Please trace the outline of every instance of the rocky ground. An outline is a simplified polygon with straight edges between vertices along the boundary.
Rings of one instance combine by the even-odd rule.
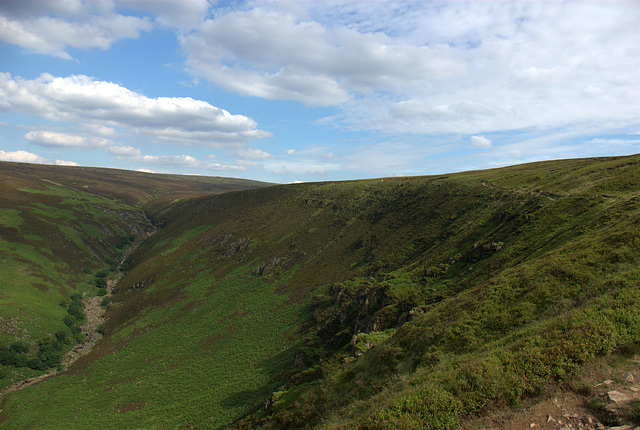
[[[587,365],[582,372],[563,386],[528,402],[519,409],[510,409],[493,412],[482,418],[463,423],[462,428],[477,430],[519,430],[530,429],[555,430],[640,430],[640,355],[625,355],[615,354],[610,357],[597,359]]]

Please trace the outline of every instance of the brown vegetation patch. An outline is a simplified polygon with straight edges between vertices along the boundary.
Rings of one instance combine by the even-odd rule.
[[[241,318],[246,316],[250,314],[249,313],[246,309],[236,309],[234,312],[227,316],[222,318],[218,319],[217,324],[223,324],[233,319],[237,318]]]
[[[225,339],[227,337],[223,334],[220,333],[213,335],[205,338],[201,340],[203,347],[203,349],[210,351],[214,351],[215,352],[217,345],[217,343]]]
[[[32,285],[41,291],[47,293],[45,292],[49,292],[50,288],[48,285],[41,283],[35,283]]]
[[[0,226],[0,237],[5,240],[12,242],[16,242],[20,241],[21,237],[19,230],[13,227],[10,227]]]

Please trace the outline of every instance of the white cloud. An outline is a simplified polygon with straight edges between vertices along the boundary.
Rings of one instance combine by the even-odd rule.
[[[367,92],[379,90],[401,90],[416,82],[460,74],[466,66],[446,45],[428,47],[402,44],[380,33],[363,34],[345,27],[330,28],[317,22],[297,20],[293,15],[256,8],[248,11],[235,11],[207,21],[195,32],[180,37],[180,42],[187,56],[187,65],[192,72],[228,89],[245,94],[271,99],[298,100],[310,105],[334,105],[350,101],[352,92]]]
[[[190,169],[199,169],[215,171],[244,171],[248,167],[256,167],[250,162],[246,162],[239,160],[234,164],[224,164],[212,162],[204,162],[190,155],[180,154],[182,155],[145,155],[139,149],[129,146],[121,145],[123,146],[115,145],[108,148],[108,152],[120,159],[126,160],[131,162],[155,165],[166,167],[180,167]],[[215,157],[209,156],[210,159]]]
[[[70,161],[60,160],[56,159],[55,162],[56,165],[65,166],[80,166],[80,164],[76,162]]]
[[[266,152],[259,149],[253,148],[240,148],[236,153],[236,155],[243,158],[256,159],[260,159],[272,157],[272,155]]]
[[[166,26],[187,29],[193,28],[202,22],[209,9],[209,2],[205,0],[173,1],[126,0],[117,2],[120,7],[127,7],[145,11],[153,14],[157,22]]]
[[[32,163],[47,163],[48,160],[36,154],[28,152],[21,150],[12,152],[8,151],[0,150],[0,160],[5,161],[21,162]]]
[[[111,136],[115,135],[116,131],[114,128],[103,126],[105,125],[95,124],[86,124],[85,127],[87,129],[91,132],[98,135],[103,136]]]
[[[31,12],[24,10],[22,5],[14,5],[22,2],[0,2],[0,40],[16,45],[33,52],[55,56],[66,59],[72,58],[67,51],[68,47],[85,49],[94,48],[107,49],[116,41],[128,38],[137,38],[141,31],[149,31],[153,24],[146,18],[121,15],[114,12],[111,8],[97,7],[89,2],[29,2],[29,6],[34,6]]]
[[[134,157],[142,155],[140,149],[125,145],[115,145],[108,148],[108,152],[114,155],[121,157]]]
[[[64,78],[44,74],[33,80],[14,79],[9,73],[0,73],[0,109],[40,116],[55,121],[74,121],[85,123],[109,135],[114,126],[130,128],[136,134],[177,143],[202,145],[214,147],[242,147],[245,141],[270,137],[270,133],[257,129],[255,121],[243,115],[234,115],[223,109],[213,106],[207,102],[186,97],[180,98],[149,98],[114,83],[95,80],[85,75],[75,75]]]
[[[105,147],[111,144],[111,141],[103,138],[80,136],[57,132],[47,131],[31,131],[24,135],[26,139],[31,143],[39,146],[52,147],[83,149],[93,149]]]
[[[471,142],[471,147],[476,148],[480,148],[487,149],[492,147],[492,143],[491,140],[486,138],[482,136],[471,136],[470,140]]]
[[[616,128],[627,131],[638,128],[640,97],[640,57],[636,54],[640,41],[640,11],[635,2],[614,2],[310,2],[288,6],[278,3],[255,3],[242,10],[221,10],[194,32],[179,37],[187,59],[186,66],[193,74],[232,91],[269,99],[297,100],[310,105],[338,105],[343,114],[323,119],[325,123],[360,131],[365,130],[388,133],[431,134],[447,133],[477,135],[495,131],[598,124],[600,133],[607,133]]]

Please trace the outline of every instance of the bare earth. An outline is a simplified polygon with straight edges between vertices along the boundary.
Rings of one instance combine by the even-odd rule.
[[[495,411],[484,417],[462,423],[461,428],[471,430],[524,430],[529,429],[552,430],[640,430],[640,422],[635,422],[625,417],[625,412],[633,408],[633,404],[640,401],[640,356],[636,355],[631,358],[620,358],[616,359],[600,358],[588,364],[575,381],[583,388],[579,390],[557,389],[530,403],[525,403],[521,409],[506,408],[499,411]],[[596,400],[600,400],[612,414],[621,416],[619,424],[607,426],[586,406]]]

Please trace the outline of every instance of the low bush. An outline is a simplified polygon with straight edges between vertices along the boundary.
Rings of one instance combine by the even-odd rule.
[[[17,341],[15,342],[14,342],[10,345],[9,350],[15,353],[20,354],[24,354],[29,352],[30,346],[28,343],[21,341]]]

